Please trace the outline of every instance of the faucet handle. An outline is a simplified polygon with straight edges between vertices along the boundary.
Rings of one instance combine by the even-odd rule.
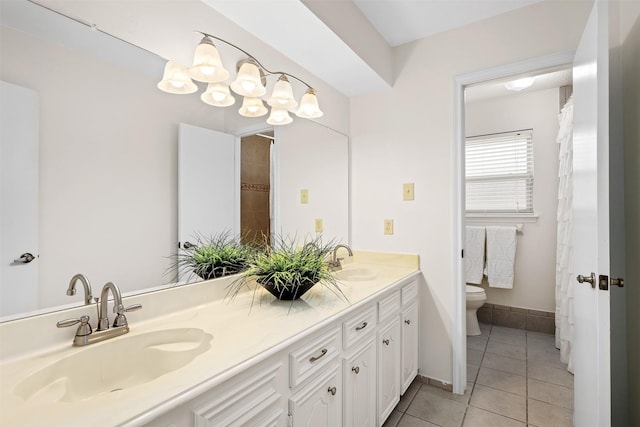
[[[114,321],[114,322],[113,326],[116,327],[127,326],[128,323],[125,315],[124,314],[125,312],[129,312],[136,311],[142,309],[142,305],[140,304],[136,304],[129,306],[118,311],[118,313]]]
[[[59,328],[68,327],[72,326],[76,324],[81,323],[76,332],[76,336],[86,336],[92,334],[92,329],[89,323],[90,317],[86,315],[84,315],[77,319],[67,319],[57,322],[56,326]]]

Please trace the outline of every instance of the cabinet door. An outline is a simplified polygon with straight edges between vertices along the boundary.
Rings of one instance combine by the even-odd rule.
[[[399,401],[400,395],[400,351],[401,343],[400,320],[398,314],[386,322],[379,332],[377,345],[378,349],[378,425],[382,425]]]
[[[343,364],[343,376],[344,398],[343,403],[344,427],[374,427],[376,422],[376,377],[377,373],[376,362],[376,349],[373,337],[362,347],[349,357],[345,358]]]
[[[402,332],[401,335],[402,340],[401,359],[401,375],[402,385],[401,392],[403,395],[417,374],[418,362],[418,307],[416,302],[403,310],[401,317],[402,322],[401,327]]]
[[[289,403],[289,408],[290,424],[294,427],[310,426],[317,427],[338,427],[342,426],[342,396],[343,392],[340,371],[340,365],[336,363],[327,368],[329,373],[313,380],[290,398]]]

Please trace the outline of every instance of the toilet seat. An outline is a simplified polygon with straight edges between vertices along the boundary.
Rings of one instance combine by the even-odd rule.
[[[486,294],[484,289],[478,286],[466,285],[466,300],[469,301],[477,301],[486,300]]]

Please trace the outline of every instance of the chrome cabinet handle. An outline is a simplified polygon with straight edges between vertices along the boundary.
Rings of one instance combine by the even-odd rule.
[[[318,360],[327,354],[328,350],[325,348],[324,347],[321,351],[321,354],[317,356],[313,356],[309,358],[309,362],[312,363],[316,362]]]
[[[361,325],[355,328],[356,331],[359,331],[365,328],[368,324],[367,322],[363,322]]]
[[[194,244],[188,241],[187,241],[183,244],[183,248],[186,249],[196,248],[197,246]]]
[[[383,339],[383,343],[388,346],[390,344],[390,340],[388,339]]]
[[[589,276],[578,275],[576,280],[580,283],[590,283],[592,288],[595,288],[596,280],[595,273],[592,272]]]
[[[24,264],[32,262],[35,258],[36,257],[32,254],[27,252],[28,253],[23,253],[18,259],[14,259],[13,263],[20,263]]]
[[[327,391],[333,396],[337,393],[337,391],[336,387],[329,387]]]
[[[360,370],[360,369],[357,365],[356,367],[352,367],[352,369],[351,369],[355,374],[359,374]]]
[[[403,322],[408,325],[412,324],[411,323],[411,320],[409,319],[408,319]]]

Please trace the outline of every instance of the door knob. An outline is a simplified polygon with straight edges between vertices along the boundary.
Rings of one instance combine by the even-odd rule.
[[[592,272],[589,276],[578,275],[576,280],[580,283],[586,283],[584,282],[591,284],[591,288],[595,288],[596,280],[595,273]]]
[[[32,262],[35,258],[35,256],[33,254],[29,253],[23,253],[19,258],[14,260],[14,263],[28,263]]]
[[[183,244],[183,248],[186,249],[196,248],[197,246],[194,244],[188,241],[187,241]]]
[[[625,287],[624,286],[624,279],[622,278],[611,278],[610,280],[610,284],[613,286]]]

